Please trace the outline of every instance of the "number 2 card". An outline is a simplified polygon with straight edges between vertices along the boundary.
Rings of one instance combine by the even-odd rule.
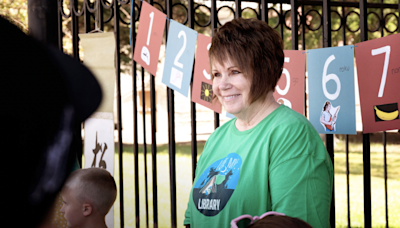
[[[171,19],[168,34],[167,44],[165,58],[165,62],[162,80],[162,82],[170,88],[177,91],[186,97],[188,97],[188,94],[191,80],[193,65],[195,48],[197,39],[197,32]]]
[[[400,105],[400,34],[396,34],[385,37],[356,44],[355,51],[356,59],[361,111],[362,116],[363,132],[368,133],[387,130],[400,129],[399,109]]]
[[[354,78],[354,47],[350,44],[349,46],[335,47],[310,50],[307,51],[307,60],[309,92],[309,120],[318,132],[324,134],[356,134],[355,101]]]

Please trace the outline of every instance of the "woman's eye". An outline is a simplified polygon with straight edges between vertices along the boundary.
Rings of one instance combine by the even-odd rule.
[[[239,74],[240,72],[236,70],[234,70],[233,69],[232,74]]]
[[[221,75],[218,73],[214,73],[213,76],[215,77],[219,77]]]

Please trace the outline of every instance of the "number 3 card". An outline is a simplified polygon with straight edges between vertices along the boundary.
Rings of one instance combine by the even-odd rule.
[[[221,113],[222,108],[220,103],[219,103],[218,99],[213,99],[212,81],[211,79],[209,63],[208,51],[211,46],[211,37],[206,36],[199,33],[198,38],[197,45],[196,60],[194,70],[193,80],[192,101],[196,103],[200,104],[215,111],[216,112]]]
[[[140,14],[138,31],[137,36],[134,53],[134,60],[151,73],[152,75],[156,75],[159,56],[165,25],[166,15],[155,8],[143,0]]]
[[[192,73],[194,57],[195,47],[197,39],[197,32],[171,19],[168,34],[167,44],[165,58],[165,62],[162,80],[162,82],[170,88],[177,91],[186,97],[188,96]]]
[[[396,34],[385,37],[356,44],[355,52],[357,67],[361,109],[363,128],[363,132],[366,133],[396,129],[400,128],[399,110],[400,104],[400,44],[400,34]]]
[[[305,64],[305,54],[302,53],[305,51],[291,50],[285,50],[284,52],[285,56],[283,69],[281,78],[279,80],[275,89],[274,96],[278,103],[283,104],[304,115],[304,101],[305,92],[304,94]]]
[[[354,47],[350,44],[349,46],[326,48],[311,50],[307,50],[307,63],[309,83],[309,120],[318,132],[324,134],[356,134],[355,107],[354,76]]]

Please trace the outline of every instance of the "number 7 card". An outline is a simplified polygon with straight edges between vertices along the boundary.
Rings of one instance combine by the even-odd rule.
[[[400,125],[399,113],[400,97],[400,34],[397,34],[373,40],[362,42],[355,45],[355,52],[357,68],[361,110],[363,129],[363,133],[369,133],[388,130],[399,129]]]

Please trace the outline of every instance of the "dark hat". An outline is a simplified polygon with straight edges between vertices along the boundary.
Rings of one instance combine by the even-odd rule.
[[[1,110],[1,119],[3,123],[2,152],[3,156],[1,168],[4,179],[2,186],[4,191],[2,205],[6,212],[5,218],[15,227],[36,227],[42,220],[60,189],[71,169],[75,155],[71,150],[74,128],[92,114],[100,104],[101,98],[101,89],[93,74],[77,60],[65,54],[53,47],[47,46],[28,36],[6,20],[0,16],[0,44]]]

